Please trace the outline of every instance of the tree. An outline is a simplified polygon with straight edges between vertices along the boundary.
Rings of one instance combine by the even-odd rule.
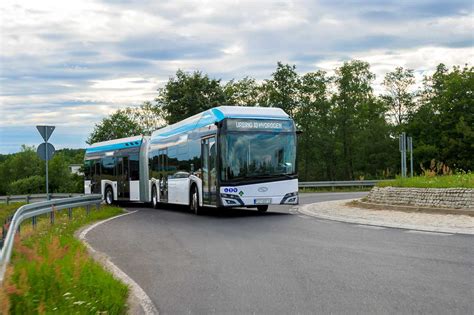
[[[264,106],[281,108],[292,117],[294,115],[298,105],[298,99],[300,80],[299,76],[296,71],[296,66],[294,65],[283,64],[278,61],[276,71],[272,74],[272,78],[265,81],[262,87],[262,96],[260,101],[260,105]]]
[[[405,69],[402,67],[397,67],[395,70],[386,74],[383,83],[387,92],[382,98],[389,108],[389,114],[395,125],[398,127],[402,126],[413,112],[415,104],[414,99],[414,93],[410,91],[415,82],[413,70],[409,69]]]
[[[154,131],[160,128],[165,124],[161,108],[148,101],[144,101],[139,107],[128,107],[124,110],[127,116],[134,122],[138,125],[143,134],[150,135]]]
[[[155,100],[163,113],[164,118],[168,124],[172,124],[176,122],[180,121],[193,115],[216,106],[227,104],[227,98],[223,88],[220,84],[220,79],[210,79],[207,75],[203,75],[199,70],[192,73],[187,73],[181,70],[178,70],[175,77],[169,79],[164,88],[158,89],[158,96]]]
[[[370,67],[367,62],[356,60],[343,63],[345,64],[336,70],[336,76],[335,81],[338,91],[333,99],[334,107],[335,122],[337,126],[337,139],[340,143],[342,147],[342,164],[341,166],[344,171],[344,178],[351,180],[354,179],[354,142],[359,122],[358,115],[363,106],[373,99],[371,83],[375,79],[375,75],[370,72]]]
[[[462,67],[453,67],[451,72],[444,64],[440,64],[433,76],[425,78],[421,105],[417,112],[412,115],[408,125],[408,131],[413,136],[415,143],[414,157],[420,162],[425,164],[434,159],[441,161],[453,169],[474,170],[474,133],[473,129],[474,123],[474,68],[466,66]]]
[[[246,106],[257,106],[259,99],[259,86],[253,78],[246,77],[238,81],[236,81],[233,79],[224,85],[224,92],[228,101],[229,105]]]
[[[334,153],[333,143],[334,131],[332,122],[331,107],[328,97],[329,97],[328,87],[330,80],[324,71],[317,71],[305,74],[300,78],[299,91],[299,105],[294,117],[296,123],[298,127],[302,132],[298,137],[298,142],[299,172],[303,180],[324,179],[333,179]]]
[[[139,135],[144,133],[144,128],[141,127],[138,122],[134,121],[129,115],[126,110],[118,110],[111,115],[107,117],[103,118],[101,122],[95,125],[94,129],[87,139],[86,143],[90,144],[98,142]]]

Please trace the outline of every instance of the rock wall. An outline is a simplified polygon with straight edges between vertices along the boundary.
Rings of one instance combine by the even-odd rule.
[[[416,188],[394,187],[374,187],[369,193],[365,200],[368,202],[382,204],[404,205],[437,208],[444,208],[465,209],[474,210],[474,189],[460,188]]]

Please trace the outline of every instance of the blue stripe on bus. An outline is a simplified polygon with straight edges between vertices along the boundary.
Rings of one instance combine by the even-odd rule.
[[[122,149],[135,147],[139,147],[141,144],[142,140],[137,140],[135,141],[106,145],[98,147],[88,148],[86,150],[86,154],[91,153],[93,153],[105,151],[112,151]]]
[[[270,120],[274,119],[281,120],[291,120],[290,118],[286,118],[270,116],[264,116],[266,117],[258,116],[251,116],[244,114],[237,114],[229,115],[225,116],[222,112],[215,108],[214,108],[209,111],[204,113],[198,121],[183,125],[169,131],[158,134],[152,138],[151,142],[154,143],[153,139],[165,138],[187,132],[196,129],[210,125],[214,124],[215,122],[219,122],[226,118],[240,118],[251,119]]]

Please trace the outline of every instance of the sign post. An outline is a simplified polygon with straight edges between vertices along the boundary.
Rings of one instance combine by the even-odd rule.
[[[399,137],[399,149],[401,153],[401,175],[403,177],[401,178],[406,177],[406,146],[407,148],[406,141],[406,134],[407,133],[403,132],[402,133]]]
[[[55,147],[51,144],[47,142],[53,132],[56,126],[36,126],[40,134],[44,140],[44,142],[38,146],[37,153],[41,159],[45,160],[46,178],[46,190],[47,200],[50,200],[49,191],[48,165],[48,161],[51,159],[55,152]]]
[[[412,178],[413,176],[413,141],[412,137],[407,137],[407,144],[408,148],[407,148],[410,153],[410,172]]]

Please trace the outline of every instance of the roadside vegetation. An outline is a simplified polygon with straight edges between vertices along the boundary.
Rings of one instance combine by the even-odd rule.
[[[32,228],[31,223],[22,225],[21,234],[16,238],[11,262],[7,270],[0,292],[0,314],[48,314],[52,313],[65,314],[126,314],[126,302],[128,294],[127,286],[114,278],[89,256],[85,246],[74,237],[74,232],[84,225],[120,214],[123,210],[117,207],[103,206],[99,210],[93,209],[88,216],[84,208],[73,209],[73,219],[69,221],[66,210],[55,214],[55,224],[51,225],[48,215],[39,219],[36,229]],[[0,205],[0,215],[7,213],[20,204]]]
[[[405,178],[397,177],[396,180],[379,182],[377,186],[382,187],[392,186],[399,187],[431,188],[474,188],[474,173],[468,172],[470,173],[461,173],[450,175],[421,176],[409,177]]]
[[[7,218],[15,213],[16,209],[25,204],[26,203],[20,202],[13,202],[8,205],[4,204],[0,204],[0,223],[3,224]]]
[[[307,187],[299,188],[299,193],[307,193],[326,192],[359,192],[370,191],[372,187],[366,186],[354,186],[350,187]]]

